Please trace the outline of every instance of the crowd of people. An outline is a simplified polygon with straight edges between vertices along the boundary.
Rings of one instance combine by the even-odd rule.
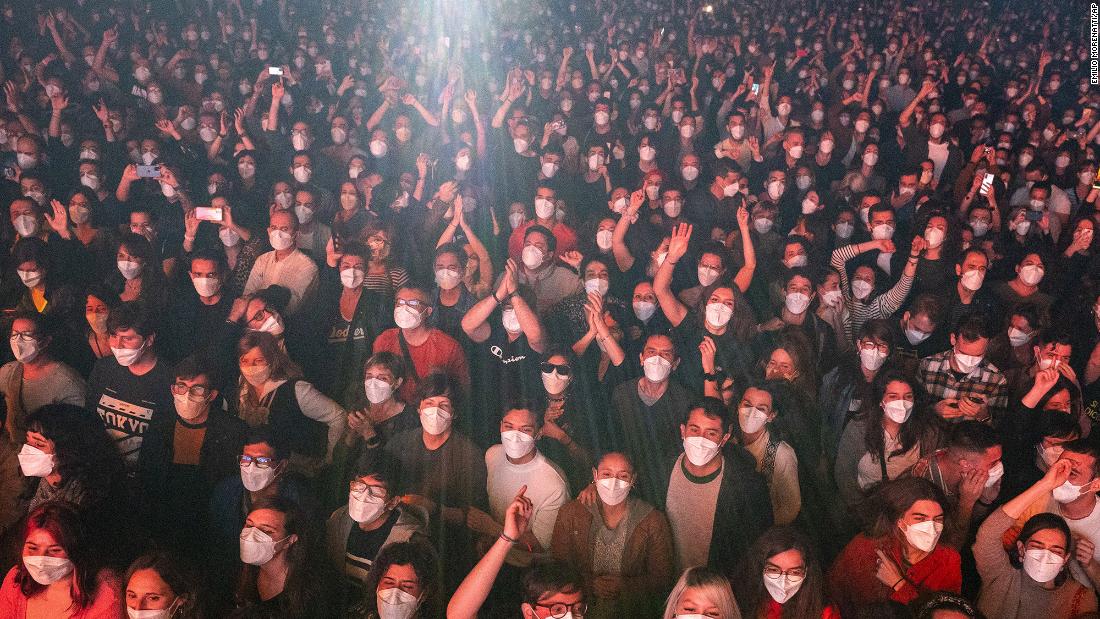
[[[0,0],[0,200],[9,215],[0,230],[0,302],[11,344],[0,353],[0,618],[548,618],[1096,618],[1100,571],[1100,443],[1090,432],[1100,413],[1100,90],[1090,76],[1086,14],[1075,3],[977,2],[502,0],[425,3],[375,0]]]

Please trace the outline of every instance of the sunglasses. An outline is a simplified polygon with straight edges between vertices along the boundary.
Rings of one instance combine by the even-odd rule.
[[[559,376],[565,377],[570,375],[571,371],[571,367],[566,364],[555,364],[547,362],[542,362],[540,368],[542,373],[546,373],[548,374],[556,371]]]

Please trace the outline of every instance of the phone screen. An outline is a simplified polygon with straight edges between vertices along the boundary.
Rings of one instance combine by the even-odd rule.
[[[760,84],[753,84],[751,91],[754,95],[759,93],[760,88]]]

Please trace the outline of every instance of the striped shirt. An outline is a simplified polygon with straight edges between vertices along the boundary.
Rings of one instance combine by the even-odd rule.
[[[890,290],[869,300],[857,300],[851,294],[848,276],[845,266],[847,262],[860,254],[855,243],[836,248],[832,253],[830,265],[840,273],[840,287],[848,312],[844,320],[845,335],[849,341],[853,341],[855,335],[865,322],[874,319],[885,319],[894,314],[901,306],[912,288],[913,280],[911,276],[903,274]]]

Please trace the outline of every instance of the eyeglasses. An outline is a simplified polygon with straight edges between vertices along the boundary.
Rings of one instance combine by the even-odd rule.
[[[889,346],[885,344],[876,344],[872,341],[866,340],[860,342],[860,348],[864,350],[871,350],[877,348],[879,352],[885,355],[889,355]]]
[[[570,605],[562,603],[558,603],[551,605],[538,604],[538,603],[533,604],[536,608],[540,607],[550,609],[550,616],[554,619],[561,619],[571,612],[573,617],[582,617],[586,614],[587,608],[587,604],[583,602]]]
[[[413,309],[418,311],[422,308],[427,306],[427,303],[424,302],[417,299],[397,299],[395,302],[397,306],[406,306]]]
[[[386,488],[381,486],[371,485],[358,480],[352,480],[349,485],[351,493],[359,495],[365,493],[369,496],[375,498],[386,499],[388,495],[388,492]]]
[[[176,395],[182,395],[186,394],[191,397],[200,399],[205,397],[211,390],[208,386],[202,385],[195,385],[189,386],[181,382],[177,382],[172,385],[171,388],[172,393]]]
[[[806,571],[805,567],[795,568],[785,571],[773,565],[767,565],[764,570],[764,576],[773,580],[777,580],[786,575],[789,583],[798,583],[805,579],[806,575]]]
[[[571,375],[571,367],[566,364],[555,364],[547,362],[542,362],[540,368],[542,373],[546,373],[548,374],[556,371],[558,375],[563,377]]]
[[[10,336],[10,341],[18,341],[26,343],[37,341],[38,337],[36,333],[32,332],[21,332],[13,331]]]
[[[246,455],[241,455],[239,458],[239,462],[241,466],[246,466],[254,464],[257,468],[262,469],[270,468],[276,461],[274,458],[264,457],[254,457]]]

